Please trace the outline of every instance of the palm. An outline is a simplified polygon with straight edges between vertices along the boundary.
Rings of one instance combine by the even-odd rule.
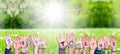
[[[76,44],[76,48],[80,49],[83,48],[82,42],[81,41],[77,41]]]
[[[11,37],[11,35],[9,33],[5,38],[6,45],[9,46],[12,44]]]
[[[74,35],[75,37],[74,33],[71,33],[68,39],[68,45],[69,47],[73,47],[75,44],[74,39]]]
[[[117,42],[116,38],[112,37],[111,38],[111,44],[110,44],[112,48],[116,48],[117,44]]]
[[[25,48],[27,44],[26,45],[26,41],[25,37],[21,36],[20,41],[22,49],[23,48]]]
[[[21,46],[19,40],[14,40],[13,45],[14,49],[19,49]]]
[[[34,35],[33,38],[33,42],[34,46],[38,46],[39,45],[38,36],[39,35]]]
[[[44,49],[47,48],[46,43],[47,41],[46,40],[42,40],[38,43],[40,43],[40,48]]]
[[[29,46],[33,45],[32,44],[32,36],[29,36],[27,40],[28,47]]]
[[[89,38],[87,36],[83,38],[83,46],[84,48],[88,48],[89,46]]]
[[[61,36],[57,37],[58,44],[59,42],[59,47],[61,48],[65,48],[67,45],[66,38],[66,34],[62,34],[64,35],[59,35]]]
[[[98,42],[98,48],[100,49],[104,48],[104,38],[102,36]]]
[[[105,46],[106,47],[110,46],[109,45],[109,38],[107,37],[105,37],[105,42],[104,40]]]
[[[96,39],[92,39],[90,45],[91,49],[96,49],[97,45],[96,44]]]

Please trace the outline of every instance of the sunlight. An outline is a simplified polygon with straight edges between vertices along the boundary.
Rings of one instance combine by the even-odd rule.
[[[64,13],[65,10],[64,5],[61,4],[57,2],[49,2],[51,3],[47,3],[44,8],[43,14],[47,22],[53,25],[55,23],[59,23],[64,17],[65,11]]]

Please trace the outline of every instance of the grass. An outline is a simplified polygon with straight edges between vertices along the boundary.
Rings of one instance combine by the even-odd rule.
[[[1,37],[0,44],[0,54],[4,54],[5,47],[4,38],[3,40],[4,36],[8,33],[11,33],[12,35],[12,40],[18,35],[23,34],[21,35],[28,36],[36,33],[39,34],[39,38],[41,38],[45,36],[48,38],[47,46],[48,44],[49,48],[48,49],[44,50],[43,54],[58,54],[58,45],[56,39],[57,36],[59,36],[59,34],[67,32],[66,33],[74,32],[75,34],[75,39],[78,39],[78,37],[80,34],[84,34],[85,36],[86,33],[90,33],[90,36],[98,36],[99,37],[104,35],[111,36],[113,32],[116,32],[115,37],[117,37],[117,41],[118,41],[117,45],[117,49],[120,48],[120,42],[119,44],[120,38],[119,39],[120,35],[120,29],[107,29],[101,28],[103,29],[0,29],[0,39]],[[31,47],[28,54],[33,54],[33,47]],[[120,49],[119,51],[118,49],[116,54],[120,54]],[[68,54],[68,50],[66,50],[66,54]],[[12,54],[14,54],[13,51],[13,47],[12,50]],[[108,50],[111,51],[111,49]]]

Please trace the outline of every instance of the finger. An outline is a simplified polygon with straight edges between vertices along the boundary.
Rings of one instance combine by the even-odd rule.
[[[62,35],[63,34],[60,34],[59,39],[62,40],[63,40]]]
[[[67,35],[66,32],[64,36],[66,37],[64,37],[66,42],[67,38]]]
[[[38,34],[35,34],[35,38],[38,38]]]
[[[49,47],[45,45],[45,49],[48,48],[49,48]]]
[[[74,40],[74,33],[70,33],[69,40],[70,41]]]
[[[7,36],[10,37],[11,35],[9,32]]]
[[[67,46],[67,42],[66,43],[65,41],[64,46]]]
[[[7,36],[5,36],[4,39],[5,41],[7,38]]]
[[[57,36],[56,38],[57,42],[59,42],[59,38]]]

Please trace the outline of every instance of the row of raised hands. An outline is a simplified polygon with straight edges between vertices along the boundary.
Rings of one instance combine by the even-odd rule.
[[[14,49],[14,54],[28,54],[29,48],[33,45],[34,46],[34,50],[33,54],[42,54],[42,51],[47,48],[48,48],[46,45],[47,39],[46,38],[42,39],[40,39],[39,41],[38,36],[37,34],[33,35],[30,35],[27,39],[23,36],[22,35],[18,36],[12,41],[11,39],[11,35],[9,33],[6,37],[5,35],[5,41],[6,45],[5,54],[10,54],[11,53],[11,49],[10,46],[12,45]],[[22,49],[20,53],[19,51],[20,47]]]
[[[110,37],[106,36],[101,36],[98,40],[97,36],[92,37],[87,35],[80,37],[79,37],[77,41],[75,41],[75,37],[74,33],[70,33],[70,35],[69,35],[65,33],[63,34],[62,34],[56,38],[59,45],[59,54],[65,54],[66,47],[68,47],[68,54],[79,54],[81,52],[83,54],[89,54],[87,53],[94,54],[102,54],[102,49],[104,49],[104,54],[109,54],[108,48],[110,45],[112,49],[111,50],[112,54],[116,54],[116,49],[117,41],[115,37],[113,36],[108,36]],[[5,54],[10,54],[11,52],[11,48],[10,46],[12,45],[14,49],[14,54],[19,54],[19,51],[20,47],[22,50],[20,53],[23,54],[28,54],[29,49],[33,44],[34,48],[33,54],[42,54],[42,51],[47,48],[49,47],[47,45],[46,47],[47,38],[44,38],[39,40],[38,36],[37,34],[33,35],[30,35],[27,39],[23,36],[22,35],[18,36],[12,41],[11,39],[11,35],[9,33],[5,38],[6,48],[5,50]],[[90,52],[88,52],[89,50],[90,47]]]
[[[112,49],[111,50],[111,52],[112,54],[116,54],[116,50],[117,42],[116,38],[113,36],[108,36],[110,37],[106,36],[101,36],[98,40],[97,36],[92,37],[87,35],[83,36],[84,37],[79,37],[77,41],[74,40],[75,36],[74,33],[69,34],[71,35],[65,34],[61,34],[58,38],[57,36],[57,40],[59,45],[59,54],[65,54],[65,50],[67,46],[68,48],[68,54],[80,54],[81,51],[81,54],[103,54],[102,51],[103,48],[104,50],[104,54],[110,54],[108,50],[109,45]],[[90,52],[89,50],[90,48]]]

